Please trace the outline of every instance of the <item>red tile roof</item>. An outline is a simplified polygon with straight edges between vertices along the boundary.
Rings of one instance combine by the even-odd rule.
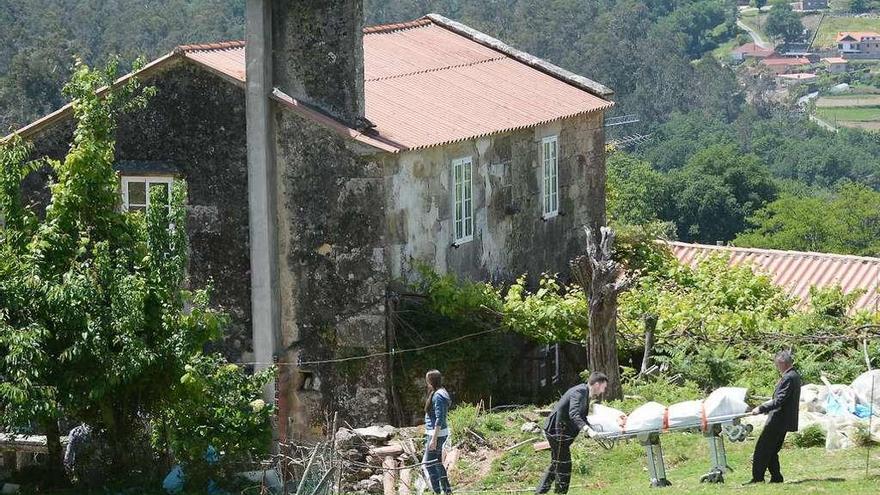
[[[851,37],[860,42],[863,38],[880,38],[880,33],[874,32],[838,32],[837,36],[836,41],[839,42],[844,38]]]
[[[364,28],[364,62],[366,117],[376,126],[368,135],[348,128],[344,133],[362,141],[369,138],[385,144],[379,148],[387,151],[425,148],[528,127],[610,108],[614,103],[607,99],[613,93],[605,87],[511,48],[483,34],[439,16],[431,16],[410,22]],[[245,80],[244,41],[179,46],[173,54],[199,65],[236,84],[243,85]],[[280,92],[274,97],[295,111],[305,112],[306,107]]]
[[[732,54],[733,53],[748,55],[761,58],[770,56],[774,54],[774,48],[763,48],[759,46],[752,42],[748,42],[732,50]]]
[[[821,287],[840,285],[846,294],[861,289],[866,291],[854,304],[853,310],[880,310],[880,258],[841,255],[824,253],[788,251],[694,244],[678,242],[667,242],[673,253],[680,262],[687,265],[694,266],[702,259],[712,255],[719,255],[729,256],[730,265],[750,264],[756,272],[768,275],[774,283],[782,287],[792,296],[800,300],[800,306],[806,305],[809,300],[809,289],[814,286]]]
[[[760,62],[764,64],[770,66],[781,66],[786,65],[790,66],[801,65],[806,65],[810,64],[809,59],[801,57],[795,58],[765,58]]]

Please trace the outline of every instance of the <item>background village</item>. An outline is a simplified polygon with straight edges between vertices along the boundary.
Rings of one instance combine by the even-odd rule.
[[[541,428],[559,394],[599,369],[610,376],[602,406],[635,417],[648,406],[667,419],[650,433],[575,441],[571,493],[715,493],[742,490],[766,415],[669,426],[668,413],[685,400],[705,410],[735,386],[751,408],[769,399],[777,383],[776,352],[790,348],[801,376],[800,421],[780,452],[788,482],[754,489],[755,493],[876,493],[880,482],[880,129],[880,1],[609,0],[389,1],[181,0],[41,1],[0,3],[0,226],[0,493],[45,494],[134,493],[422,494],[432,491],[423,467],[426,370],[440,368],[453,402],[443,459],[456,493],[531,493],[550,458]]]

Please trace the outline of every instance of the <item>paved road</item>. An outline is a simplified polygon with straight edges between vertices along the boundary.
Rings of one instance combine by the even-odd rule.
[[[760,35],[754,30],[750,27],[741,21],[737,19],[737,25],[748,33],[751,37],[756,45],[761,48],[766,49],[771,49],[774,47],[769,43],[762,39]]]

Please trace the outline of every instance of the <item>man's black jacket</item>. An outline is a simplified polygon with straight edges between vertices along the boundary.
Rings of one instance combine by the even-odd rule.
[[[765,426],[769,428],[781,428],[785,431],[797,431],[798,427],[799,403],[801,388],[801,379],[795,368],[791,368],[783,374],[776,387],[772,399],[758,407],[761,413],[770,413]]]
[[[589,407],[589,389],[587,384],[579,384],[566,391],[556,405],[551,414],[548,418],[545,425],[545,431],[552,433],[562,433],[573,440],[584,427],[588,425],[587,418]]]

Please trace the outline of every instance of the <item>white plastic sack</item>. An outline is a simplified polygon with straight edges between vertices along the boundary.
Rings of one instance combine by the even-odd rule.
[[[600,404],[596,404],[592,406],[592,414],[587,417],[588,421],[594,430],[601,433],[617,433],[621,432],[621,421],[627,417],[623,411]]]
[[[747,388],[729,387],[722,387],[712,392],[707,398],[704,403],[705,416],[710,419],[745,413],[749,409],[745,399],[747,392]]]
[[[668,407],[668,427],[672,428],[680,426],[695,425],[700,425],[702,420],[702,415],[703,401],[695,400],[677,403]]]
[[[820,395],[822,391],[820,386],[815,384],[808,384],[803,386],[802,385],[800,396],[800,408],[802,412],[823,413],[825,412],[825,401],[820,399]]]
[[[872,379],[873,381],[873,410],[875,415],[880,413],[880,370],[874,370],[864,373],[855,379],[852,384],[851,388],[859,403],[867,405],[871,405],[872,393]]]
[[[666,409],[663,405],[656,402],[649,402],[637,408],[628,416],[625,426],[625,431],[660,430],[663,426],[663,421]]]

